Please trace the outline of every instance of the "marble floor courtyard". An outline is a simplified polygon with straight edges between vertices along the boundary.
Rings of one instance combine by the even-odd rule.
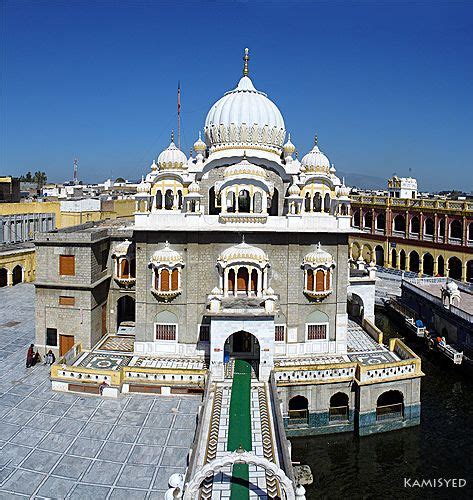
[[[34,286],[27,283],[0,289],[0,499],[20,498],[91,499],[163,499],[169,476],[175,472],[184,472],[187,454],[193,438],[200,398],[189,396],[122,396],[115,400],[91,396],[56,393],[50,390],[49,370],[41,364],[29,369],[25,368],[26,349],[34,337]]]

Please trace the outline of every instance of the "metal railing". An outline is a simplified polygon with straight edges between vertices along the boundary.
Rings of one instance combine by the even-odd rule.
[[[308,424],[308,418],[309,414],[307,409],[303,410],[289,410],[289,424],[290,426],[295,425],[304,425]]]
[[[349,420],[349,410],[348,406],[340,406],[338,407],[330,407],[329,410],[329,422],[340,421],[345,421]]]
[[[376,411],[376,420],[381,421],[397,419],[403,418],[404,414],[404,407],[403,403],[396,403],[398,404],[385,405],[381,406],[377,406]]]

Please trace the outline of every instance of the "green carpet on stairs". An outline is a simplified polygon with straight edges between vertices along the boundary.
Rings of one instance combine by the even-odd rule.
[[[237,359],[235,362],[230,405],[229,429],[228,434],[227,451],[236,451],[240,446],[246,451],[252,451],[251,422],[251,409],[250,402],[251,380],[251,365],[246,361]],[[232,471],[231,500],[249,500],[249,466],[246,464],[235,464]]]

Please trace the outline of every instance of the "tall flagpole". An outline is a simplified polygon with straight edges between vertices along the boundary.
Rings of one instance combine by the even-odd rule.
[[[180,140],[181,136],[180,125],[180,110],[181,106],[180,99],[180,80],[178,83],[177,99],[177,103],[178,121],[178,149],[180,149]]]

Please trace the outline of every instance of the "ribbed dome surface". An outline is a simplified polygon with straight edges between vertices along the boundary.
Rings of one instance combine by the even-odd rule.
[[[250,163],[245,157],[241,162],[231,165],[226,168],[224,172],[224,177],[226,178],[243,175],[249,175],[254,177],[267,178],[267,173],[265,169],[257,165]]]
[[[330,267],[335,264],[334,260],[331,254],[322,249],[319,241],[316,249],[312,252],[308,253],[304,258],[304,264],[310,264],[314,266],[320,266]]]
[[[206,136],[210,145],[234,143],[243,143],[264,144],[281,147],[285,136],[285,127],[283,118],[277,106],[262,92],[256,90],[249,76],[243,76],[234,90],[228,92],[212,106],[206,117],[205,126]]]
[[[306,171],[320,171],[324,172],[329,173],[331,166],[329,160],[325,154],[319,150],[317,143],[315,144],[312,150],[303,157],[301,163],[302,166],[305,167]]]
[[[161,169],[177,169],[182,168],[185,163],[187,162],[187,158],[181,150],[177,148],[172,139],[170,145],[163,151],[159,154],[157,161],[158,167]]]
[[[166,242],[164,248],[161,249],[154,252],[151,258],[151,263],[156,264],[162,263],[166,264],[170,264],[183,263],[182,256],[176,251],[170,248],[169,244],[170,243]]]
[[[225,249],[220,255],[218,260],[226,262],[233,261],[240,261],[251,260],[260,262],[269,260],[266,254],[262,249],[247,244],[248,243],[243,242],[239,244]]]

